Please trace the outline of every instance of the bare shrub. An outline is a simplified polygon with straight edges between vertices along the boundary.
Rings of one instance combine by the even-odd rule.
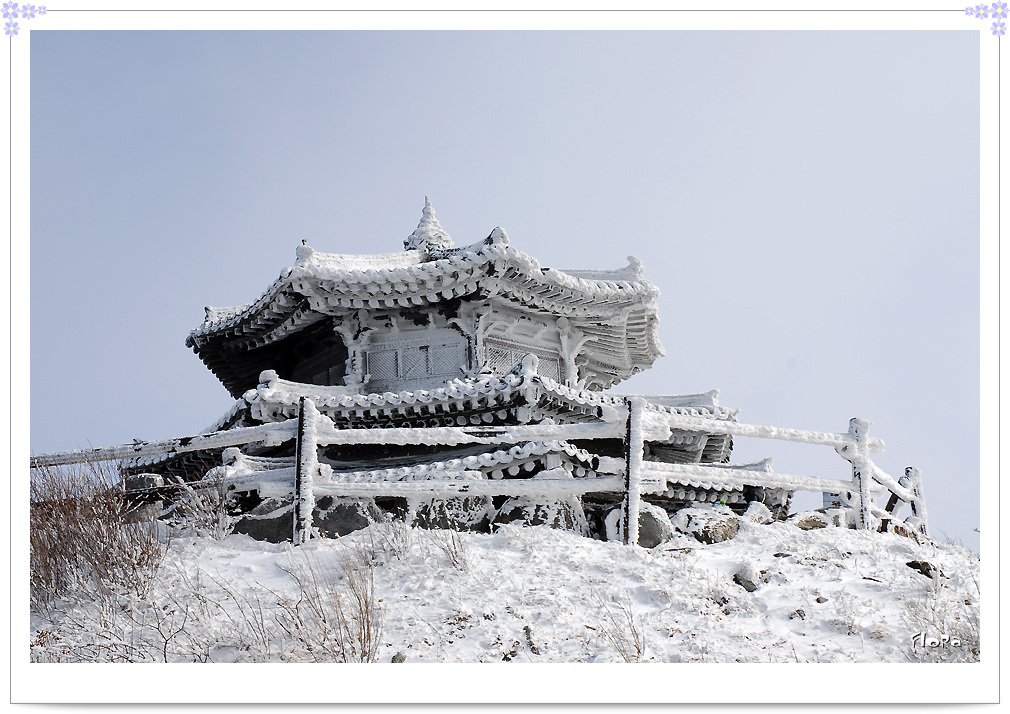
[[[415,546],[415,531],[406,518],[397,518],[390,514],[384,514],[381,521],[372,520],[371,535],[376,546],[398,560],[405,560],[409,557]]]
[[[237,588],[229,587],[222,579],[212,578],[215,583],[235,605],[238,612],[234,615],[220,603],[214,603],[224,617],[229,638],[234,640],[238,648],[252,654],[253,659],[269,659],[271,652],[271,645],[273,638],[273,618],[268,616],[262,600],[254,588],[246,584],[245,590],[249,595],[239,592]],[[269,591],[273,601],[281,600],[277,594]]]
[[[70,660],[70,647],[59,644],[63,638],[59,628],[43,629],[36,630],[31,640],[30,649],[30,662],[37,663],[58,663]]]
[[[285,599],[279,603],[281,609],[276,622],[304,647],[309,657],[315,662],[375,662],[379,649],[382,615],[376,594],[374,580],[374,564],[365,549],[348,547],[338,556],[336,564],[304,552],[292,553],[291,569],[286,571],[297,583],[299,590],[297,600]]]
[[[600,631],[603,636],[614,648],[625,662],[640,662],[645,655],[646,645],[644,634],[635,620],[634,614],[630,600],[625,600],[609,604],[597,596],[600,605],[605,615],[600,621]]]
[[[912,641],[908,643],[907,659],[914,662],[980,662],[980,644],[979,589],[978,582],[972,577],[974,589],[970,598],[962,599],[963,593],[954,590],[939,575],[924,590],[918,597],[904,599],[906,625],[911,633],[922,633],[928,638],[934,637],[943,643],[932,648],[923,641]],[[956,646],[950,643],[957,640]]]
[[[459,532],[452,530],[434,530],[428,531],[430,538],[435,545],[447,558],[451,566],[462,572],[468,572],[470,568],[470,551],[466,541]]]
[[[229,495],[224,478],[212,472],[199,481],[189,482],[172,473],[172,478],[182,492],[173,505],[173,521],[178,525],[191,527],[198,535],[212,537],[219,540],[226,538],[231,532],[238,518],[229,514]]]
[[[111,601],[121,592],[144,596],[164,557],[167,545],[160,537],[157,523],[128,523],[129,505],[124,497],[117,466],[104,461],[61,467],[40,467],[32,469],[30,491],[30,577],[31,603],[38,611],[44,611],[58,598],[79,594],[104,601]]]
[[[31,662],[53,661],[72,662],[113,663],[155,662],[159,660],[157,648],[143,614],[138,612],[134,596],[123,594],[118,599],[80,598],[72,605],[59,612],[54,624],[61,637],[62,646],[57,649],[36,647],[37,642],[33,641],[31,651]]]

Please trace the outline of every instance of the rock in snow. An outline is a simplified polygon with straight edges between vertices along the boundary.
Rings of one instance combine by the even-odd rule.
[[[669,540],[675,533],[669,517],[664,509],[643,502],[640,507],[639,520],[639,532],[638,545],[647,548],[653,548]]]
[[[751,564],[745,563],[734,574],[733,581],[742,587],[748,592],[752,592],[756,590],[760,581],[760,576]]]
[[[693,535],[699,542],[707,544],[719,543],[732,538],[738,533],[740,525],[739,519],[727,508],[715,506],[708,508],[698,506],[682,509],[677,512],[672,522],[676,530],[686,534]]]
[[[789,517],[789,522],[794,524],[797,527],[803,530],[809,530],[823,528],[829,526],[829,519],[823,514],[816,512],[806,512]]]

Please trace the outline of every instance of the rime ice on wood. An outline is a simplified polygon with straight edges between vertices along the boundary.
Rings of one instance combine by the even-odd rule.
[[[313,489],[316,472],[318,468],[316,426],[319,415],[312,401],[303,397],[300,402],[300,408],[296,449],[296,473],[293,541],[296,545],[305,543],[311,538],[312,524],[312,514],[315,504]]]
[[[882,510],[873,500],[889,493],[914,511],[905,524],[925,533],[925,510],[917,479],[894,480],[878,470],[868,456],[884,445],[857,426],[842,434],[741,423],[733,410],[720,406],[716,390],[700,394],[626,397],[607,390],[653,364],[664,352],[658,336],[658,292],[635,257],[616,270],[557,270],[514,247],[502,228],[496,227],[483,239],[457,248],[426,197],[420,221],[399,252],[362,256],[322,253],[305,244],[296,246],[295,259],[259,297],[235,307],[209,307],[186,341],[237,402],[204,433],[191,437],[38,457],[36,464],[65,463],[86,458],[129,458],[127,473],[150,473],[198,481],[208,472],[226,479],[238,509],[279,512],[274,501],[295,512],[294,541],[304,542],[311,532],[316,499],[350,499],[364,510],[380,508],[410,519],[422,507],[428,522],[487,530],[510,521],[565,523],[606,539],[618,512],[624,515],[619,530],[635,544],[640,501],[671,512],[698,502],[722,503],[742,514],[751,501],[762,501],[784,518],[792,491],[802,489],[836,494],[841,505],[856,504],[863,527],[896,523],[895,503]],[[833,447],[852,462],[856,482],[773,473],[770,463],[730,465],[734,436],[794,441]],[[452,520],[453,512],[480,520]],[[445,513],[433,515],[439,498]]]
[[[626,543],[633,545],[638,544],[639,528],[639,503],[642,491],[641,477],[644,447],[642,432],[642,413],[644,409],[644,401],[640,398],[632,397],[627,400],[628,417],[626,443],[627,462],[626,471],[626,495],[624,507],[624,537]]]

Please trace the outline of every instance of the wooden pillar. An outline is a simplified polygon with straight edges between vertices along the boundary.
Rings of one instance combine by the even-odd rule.
[[[921,472],[916,468],[910,466],[905,469],[905,478],[908,484],[901,484],[911,488],[913,498],[910,504],[911,511],[913,516],[919,519],[919,524],[918,529],[922,535],[929,537],[927,518],[924,499],[922,493]]]
[[[853,438],[854,442],[847,457],[852,465],[853,473],[853,478],[857,485],[859,493],[859,520],[860,528],[864,530],[874,530],[872,515],[870,511],[870,498],[869,487],[872,476],[872,463],[869,456],[866,440],[872,423],[866,420],[852,417],[849,424],[849,435]]]
[[[630,397],[625,399],[628,409],[628,417],[626,435],[626,469],[623,531],[625,544],[638,545],[639,515],[639,508],[641,492],[641,470],[644,454],[644,444],[641,421],[645,402],[639,397]]]
[[[294,545],[304,544],[311,538],[312,514],[314,507],[313,481],[318,468],[316,421],[319,415],[313,400],[301,397],[299,403],[298,427],[296,441],[296,469],[294,503],[293,541]]]

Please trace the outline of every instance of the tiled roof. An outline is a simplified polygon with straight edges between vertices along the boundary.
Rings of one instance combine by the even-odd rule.
[[[366,420],[378,425],[395,426],[404,421],[454,418],[459,425],[487,423],[492,419],[474,415],[504,412],[513,407],[530,406],[540,413],[529,415],[533,422],[548,416],[563,422],[599,420],[605,409],[624,405],[624,396],[572,388],[536,373],[536,358],[523,360],[507,374],[449,381],[442,387],[432,390],[373,393],[358,393],[346,387],[328,387],[299,383],[281,379],[271,370],[260,375],[261,383],[244,395],[252,417],[260,421],[280,421],[296,416],[299,399],[304,396],[313,400],[318,409],[341,425],[349,420]],[[717,404],[716,391],[703,394],[646,398],[666,403],[647,402],[647,409],[722,420],[733,419],[735,412]]]
[[[584,349],[583,370],[598,374],[604,387],[650,366],[664,352],[658,336],[657,287],[642,277],[641,263],[632,257],[628,267],[613,271],[563,271],[541,266],[536,259],[512,247],[504,231],[498,227],[484,241],[460,248],[436,248],[431,245],[383,255],[353,256],[319,253],[306,246],[298,246],[296,264],[286,269],[258,299],[241,307],[207,308],[204,321],[187,337],[187,342],[214,371],[227,370],[228,345],[235,343],[262,345],[277,341],[319,320],[321,316],[346,314],[358,309],[414,308],[457,298],[495,296],[527,310],[577,319],[586,336],[591,338]]]
[[[414,250],[371,256],[354,256],[319,253],[306,246],[298,247],[296,264],[285,271],[257,300],[243,306],[208,309],[204,322],[191,333],[186,344],[199,346],[203,338],[237,326],[250,326],[263,313],[289,314],[294,306],[291,295],[304,295],[321,307],[355,309],[363,307],[412,307],[476,293],[480,287],[494,289],[518,302],[562,315],[611,314],[617,307],[639,302],[650,302],[660,294],[657,287],[642,277],[641,263],[632,258],[630,267],[613,271],[564,271],[542,267],[536,259],[510,246],[504,231],[498,228],[483,242],[464,247],[425,252]]]
[[[528,470],[521,466],[550,454],[568,457],[560,464],[576,476],[593,475],[593,455],[566,442],[554,441],[550,442],[528,442],[511,447],[457,458],[437,460],[393,467],[339,471],[328,465],[319,483],[349,483],[391,481],[421,481],[434,479],[479,478],[482,471],[489,478],[502,478],[510,468],[517,473]],[[208,474],[208,478],[222,477],[230,479],[246,480],[264,477],[268,480],[293,478],[294,458],[268,458],[248,456],[235,449],[228,449],[224,455],[225,464]]]

